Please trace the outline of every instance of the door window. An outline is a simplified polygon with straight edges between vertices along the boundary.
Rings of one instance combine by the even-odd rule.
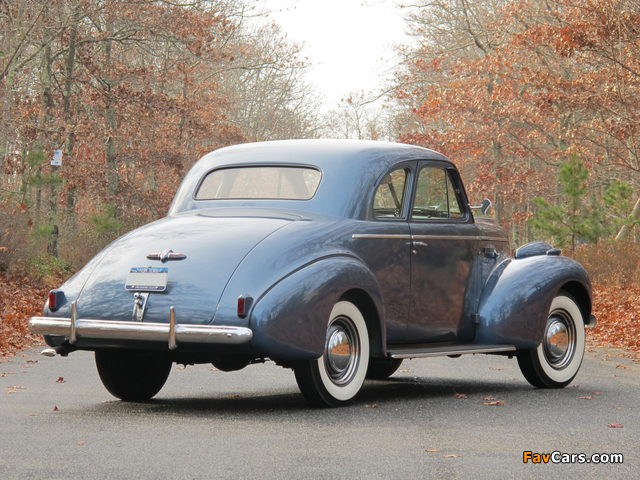
[[[462,218],[462,212],[459,191],[456,189],[448,171],[441,168],[429,167],[425,167],[419,173],[414,204],[412,215],[412,219],[439,219]]]

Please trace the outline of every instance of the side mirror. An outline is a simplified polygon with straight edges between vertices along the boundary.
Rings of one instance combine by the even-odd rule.
[[[493,205],[490,199],[489,200],[488,198],[483,200],[480,206],[470,206],[470,208],[474,210],[478,210],[478,208],[481,212],[482,216],[487,216],[491,215],[492,211]]]
[[[482,201],[481,206],[481,211],[484,216],[488,216],[492,213],[493,205],[490,199],[487,198]]]

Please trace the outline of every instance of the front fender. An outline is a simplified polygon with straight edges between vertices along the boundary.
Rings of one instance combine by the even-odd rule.
[[[585,323],[589,320],[592,298],[592,287],[586,271],[578,262],[566,257],[544,255],[512,260],[506,260],[493,271],[488,280],[482,295],[478,310],[480,323],[477,328],[474,343],[496,345],[504,344],[513,345],[520,349],[529,349],[536,348],[542,340],[551,304],[558,291],[564,287],[571,292],[579,303]]]
[[[311,360],[319,357],[323,354],[328,321],[332,308],[344,293],[355,288],[365,291],[373,301],[379,313],[379,318],[383,318],[383,304],[378,284],[375,278],[365,265],[355,258],[346,256],[334,256],[319,260],[292,273],[273,286],[255,304],[250,315],[250,327],[253,332],[252,347],[259,355],[280,360]]]

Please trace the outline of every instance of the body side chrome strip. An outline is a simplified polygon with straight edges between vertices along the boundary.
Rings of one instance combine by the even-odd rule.
[[[400,234],[353,234],[352,237],[354,239],[410,239],[411,237],[410,235]]]
[[[494,242],[500,242],[509,243],[508,239],[504,238],[494,237],[472,236],[434,235],[417,235],[395,234],[353,234],[352,239],[404,239],[427,240],[470,240]]]

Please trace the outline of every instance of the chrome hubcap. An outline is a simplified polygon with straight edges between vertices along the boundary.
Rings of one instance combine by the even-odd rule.
[[[360,347],[356,331],[350,319],[346,317],[337,317],[331,324],[327,332],[324,362],[327,373],[332,382],[338,385],[344,385],[349,383],[352,379],[357,369],[360,355]]]
[[[550,316],[547,323],[543,344],[545,357],[550,365],[554,368],[559,370],[564,368],[569,364],[573,357],[575,349],[576,337],[575,328],[570,316],[562,311],[554,311]]]

